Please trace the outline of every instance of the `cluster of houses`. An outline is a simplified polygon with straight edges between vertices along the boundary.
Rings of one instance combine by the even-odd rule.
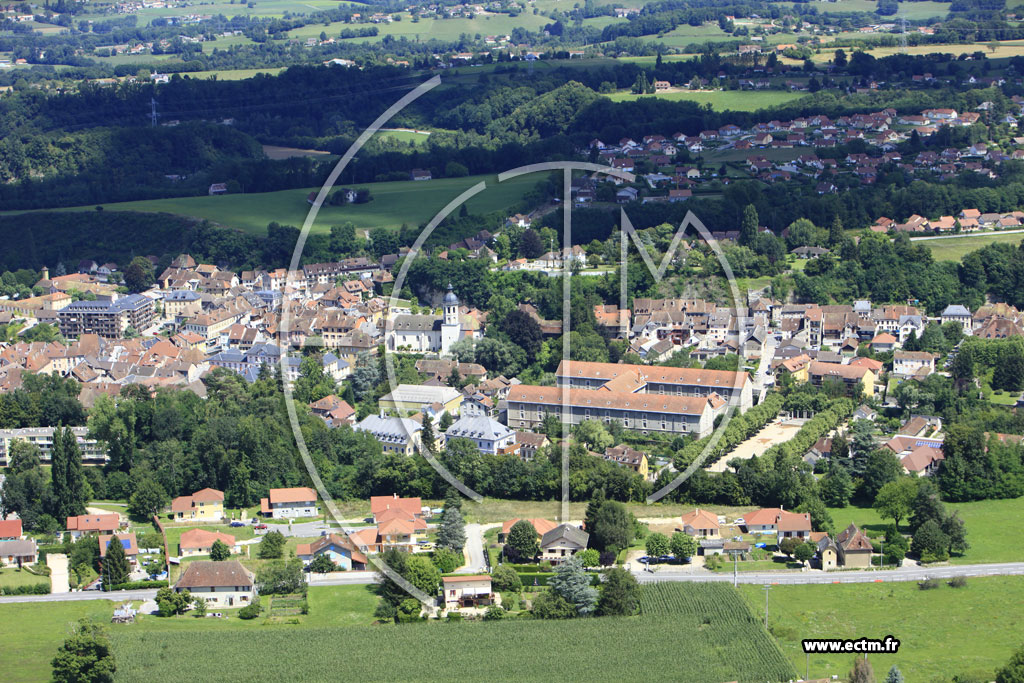
[[[950,178],[968,170],[995,178],[997,165],[1005,160],[1024,158],[1024,137],[1013,140],[1018,147],[1008,153],[979,141],[961,149],[949,148],[942,151],[925,151],[903,156],[896,147],[915,133],[922,138],[934,135],[942,126],[969,126],[979,122],[993,104],[988,101],[969,113],[940,108],[926,109],[916,115],[900,115],[893,109],[831,118],[822,114],[800,117],[788,121],[772,120],[743,128],[733,123],[692,135],[677,133],[669,137],[657,134],[647,135],[638,141],[627,137],[614,142],[593,139],[588,145],[602,163],[617,169],[642,175],[634,186],[621,187],[616,194],[616,201],[674,202],[687,200],[700,185],[714,180],[728,185],[729,177],[720,177],[717,168],[675,164],[676,155],[683,151],[695,156],[711,150],[749,150],[744,166],[749,176],[769,183],[802,180],[813,184],[818,194],[832,194],[845,184],[873,184],[884,170],[901,170],[912,177]],[[574,202],[585,205],[596,199],[596,182],[603,181],[623,185],[623,179],[596,174],[573,185]],[[877,153],[851,153],[838,159],[831,155],[820,157],[813,150],[825,150],[863,140]],[[1014,98],[1013,111],[1000,120],[1014,129],[1024,112],[1024,99]],[[773,160],[754,151],[767,149],[808,149],[799,155],[773,155]]]

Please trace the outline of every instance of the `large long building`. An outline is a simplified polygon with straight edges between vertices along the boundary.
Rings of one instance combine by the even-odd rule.
[[[122,338],[130,326],[139,333],[152,324],[155,312],[154,301],[137,293],[106,301],[80,301],[69,304],[58,312],[59,324],[62,335],[68,338],[76,338],[83,334],[93,333],[105,338],[116,339]]]
[[[616,392],[653,394],[682,397],[708,397],[715,394],[744,412],[752,406],[752,383],[747,372],[741,372],[669,367],[562,360],[556,372],[556,385],[584,389],[595,389],[602,388]]]
[[[508,427],[515,429],[537,428],[550,413],[564,424],[576,425],[586,420],[619,421],[626,428],[647,433],[695,434],[699,439],[712,433],[717,408],[722,406],[722,398],[707,396],[687,396],[624,392],[620,391],[517,385],[510,390],[507,400]],[[563,415],[563,398],[567,398],[568,412]]]
[[[10,455],[13,442],[21,440],[39,447],[41,462],[47,463],[51,461],[54,427],[33,427],[0,430],[0,466],[5,467],[10,465]],[[106,464],[108,457],[107,449],[104,443],[88,438],[88,426],[76,426],[71,428],[80,449],[83,461],[88,464]]]

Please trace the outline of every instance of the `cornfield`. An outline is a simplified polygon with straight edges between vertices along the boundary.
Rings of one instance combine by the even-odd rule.
[[[550,680],[560,678],[593,681],[633,679],[687,683],[787,681],[797,676],[771,639],[729,586],[696,586],[644,587],[643,612],[639,617],[585,618],[561,621],[507,619],[503,621],[311,628],[303,624],[231,629],[204,632],[120,630],[112,635],[119,680],[131,681],[167,678],[177,680],[214,680],[225,682],[358,679],[364,681],[431,680]]]

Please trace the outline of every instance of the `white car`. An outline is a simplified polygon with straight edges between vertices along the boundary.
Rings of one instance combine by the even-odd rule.
[[[733,524],[738,526],[742,526],[745,525],[745,521],[742,517],[738,519],[734,520]]]

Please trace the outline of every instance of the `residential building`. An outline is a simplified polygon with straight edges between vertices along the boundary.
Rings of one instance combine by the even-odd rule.
[[[645,478],[650,474],[648,458],[646,453],[632,448],[626,445],[621,445],[607,448],[604,453],[604,459],[628,467]]]
[[[375,524],[383,521],[388,514],[397,510],[410,519],[424,517],[424,509],[420,497],[403,498],[395,494],[391,496],[372,496],[370,500],[371,511]]]
[[[422,424],[410,418],[388,417],[377,415],[369,415],[353,427],[357,431],[369,433],[380,443],[383,451],[412,455],[421,449]]]
[[[108,514],[91,514],[68,517],[66,521],[66,530],[73,540],[77,540],[85,535],[93,533],[112,533],[121,527],[120,516],[116,513]]]
[[[464,415],[449,426],[445,433],[445,442],[446,446],[452,439],[469,439],[480,452],[495,455],[504,452],[507,448],[515,443],[515,432],[492,418],[484,415]]]
[[[296,549],[296,556],[307,564],[318,556],[326,556],[341,570],[362,570],[366,568],[368,561],[365,555],[358,550],[350,540],[338,534],[332,533],[321,537],[311,543],[299,543]]]
[[[544,534],[541,539],[540,545],[541,549],[540,560],[549,562],[553,565],[557,565],[581,551],[586,549],[589,538],[589,534],[581,529],[569,524],[560,524],[559,526]]]
[[[557,523],[549,520],[538,518],[532,518],[524,520],[531,524],[537,533],[538,542],[546,533],[558,527]],[[503,523],[502,528],[498,535],[498,543],[505,543],[508,535],[512,527],[519,521],[525,521],[518,518],[514,518]]]
[[[809,368],[809,376],[811,383],[820,386],[825,380],[832,379],[841,381],[855,397],[871,398],[874,394],[875,374],[868,368],[846,364],[816,361],[811,361]]]
[[[130,327],[140,333],[152,324],[156,312],[153,300],[139,294],[132,294],[105,301],[99,300],[74,302],[57,312],[61,334],[67,338],[76,338],[83,334],[93,333],[108,339],[120,339]]]
[[[972,332],[972,314],[965,306],[957,304],[949,304],[942,312],[940,316],[940,320],[942,324],[950,322],[954,322],[962,326],[964,335],[970,335]]]
[[[229,534],[201,529],[191,529],[181,534],[178,548],[179,556],[186,557],[200,555],[209,555],[215,542],[219,540],[234,554],[240,553],[240,548],[235,537]]]
[[[540,434],[532,432],[516,431],[516,442],[519,446],[519,456],[522,460],[527,461],[533,460],[538,450],[549,446],[551,442],[545,434]]]
[[[19,540],[23,538],[23,528],[21,519],[0,519],[0,541],[11,540]]]
[[[18,539],[0,540],[0,566],[5,567],[21,567],[35,564],[38,560],[38,551],[35,539]]]
[[[190,563],[174,587],[175,592],[189,591],[194,598],[205,599],[209,607],[219,608],[242,607],[251,604],[257,593],[252,574],[238,560],[218,561],[195,561]]]
[[[187,496],[181,496],[174,499],[171,505],[172,517],[174,521],[219,521],[224,519],[224,492],[210,488],[206,488]]]
[[[14,441],[22,440],[38,447],[40,452],[40,459],[42,463],[47,464],[51,461],[54,427],[29,427],[31,428],[0,429],[0,468],[9,466],[10,449]],[[78,447],[82,454],[83,463],[99,465],[107,463],[108,457],[106,445],[102,442],[88,438],[88,427],[84,426],[70,427],[75,436]]]
[[[270,489],[267,498],[261,498],[261,513],[276,519],[288,519],[306,517],[313,517],[317,515],[316,494],[310,487],[296,487],[294,488],[284,488]]]
[[[451,610],[466,607],[478,607],[491,605],[493,601],[493,595],[491,585],[491,577],[485,574],[480,575],[452,576],[442,578],[445,608]]]
[[[929,352],[896,350],[893,354],[893,374],[905,377],[924,377],[935,372],[935,355]]]
[[[122,546],[129,563],[133,568],[137,566],[138,562],[138,547],[135,532],[129,533],[120,533],[98,536],[99,552],[101,562],[108,552],[110,544],[118,541]]]
[[[758,509],[744,516],[745,527],[748,533],[761,534],[775,534],[779,543],[783,538],[792,537],[808,540],[812,530],[810,517],[809,513],[795,513],[786,511],[780,508]]]
[[[838,551],[839,566],[847,567],[866,568],[870,567],[873,548],[870,541],[862,531],[858,529],[856,525],[852,523],[836,536],[836,544]]]
[[[681,516],[682,530],[686,533],[699,539],[711,539],[720,538],[720,527],[717,515],[705,510],[698,508]]]

